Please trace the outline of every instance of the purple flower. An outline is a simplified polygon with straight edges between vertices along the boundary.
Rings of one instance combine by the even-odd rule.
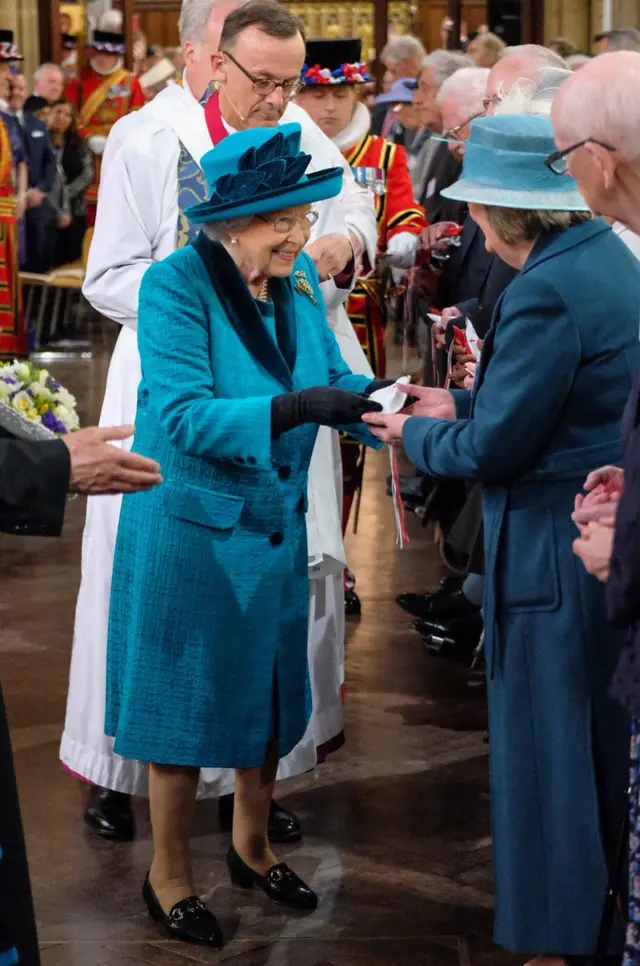
[[[66,434],[67,430],[63,423],[57,419],[51,410],[49,410],[42,416],[42,422],[48,429],[57,434]]]
[[[15,385],[16,383],[16,379],[10,376],[4,376],[3,379],[4,382],[10,385]]]

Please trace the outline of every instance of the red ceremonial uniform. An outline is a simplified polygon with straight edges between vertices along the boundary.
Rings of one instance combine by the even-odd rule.
[[[26,355],[28,351],[26,330],[21,298],[21,291],[18,280],[19,265],[18,254],[18,233],[16,211],[16,196],[13,178],[13,158],[9,132],[0,119],[0,357],[11,359],[17,356]]]
[[[344,154],[353,171],[358,183],[369,185],[374,192],[378,229],[378,255],[385,255],[388,243],[396,234],[407,233],[418,235],[427,225],[424,210],[415,203],[405,149],[379,136],[367,135]],[[368,272],[357,284],[347,303],[347,312],[376,376],[383,379],[385,372],[384,333],[384,316],[376,296],[377,284],[373,272]]]
[[[79,77],[70,81],[65,88],[65,97],[79,107],[79,131],[86,138],[97,136],[107,137],[116,121],[130,112],[143,106],[145,102],[144,94],[137,78],[129,71],[124,68],[118,68],[106,76],[97,72],[88,64],[81,72]],[[93,183],[87,191],[86,196],[89,206],[95,210],[100,176],[100,157],[95,155],[95,171]],[[93,221],[90,213],[89,221]]]

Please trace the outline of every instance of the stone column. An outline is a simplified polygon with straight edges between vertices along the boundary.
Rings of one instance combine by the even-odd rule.
[[[613,27],[640,27],[640,4],[639,0],[613,0],[612,6],[613,20]]]
[[[592,8],[597,0],[545,0],[544,9],[544,29],[545,41],[555,36],[561,36],[573,41],[582,49],[586,51],[590,50],[591,42]]]

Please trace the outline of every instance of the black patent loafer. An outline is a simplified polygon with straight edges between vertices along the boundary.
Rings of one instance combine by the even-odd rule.
[[[142,889],[142,894],[149,913],[154,922],[158,923],[171,938],[185,942],[220,949],[224,943],[223,933],[215,916],[207,909],[198,896],[191,896],[175,904],[168,914],[164,912],[147,876]]]
[[[302,841],[302,829],[300,821],[296,815],[279,804],[275,800],[271,802],[268,825],[268,838],[271,843],[278,844],[294,844]],[[228,832],[232,830],[233,818],[234,795],[222,796],[219,800],[219,818],[220,830]]]
[[[360,616],[362,611],[361,601],[357,593],[353,589],[349,590],[345,590],[344,596],[345,606],[345,614],[348,616]]]
[[[312,911],[316,909],[318,902],[317,894],[310,889],[285,863],[279,863],[271,867],[265,876],[260,875],[248,866],[241,858],[232,845],[226,858],[232,884],[243,889],[251,889],[255,887],[261,889],[272,902],[292,908],[308,911]]]
[[[129,841],[133,839],[135,834],[135,823],[132,805],[131,796],[97,786],[92,786],[88,795],[84,816],[84,823],[100,836],[119,841]]]
[[[441,590],[435,594],[414,594],[410,593],[398,595],[396,600],[400,607],[413,616],[418,618],[435,620],[456,618],[479,612],[480,608],[473,605],[460,590]]]

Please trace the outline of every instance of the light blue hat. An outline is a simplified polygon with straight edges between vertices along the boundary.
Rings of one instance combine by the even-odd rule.
[[[376,105],[384,104],[407,103],[413,102],[414,94],[417,84],[412,78],[403,78],[395,81],[389,91],[380,95],[376,99]]]
[[[551,122],[547,117],[528,115],[498,115],[478,118],[471,123],[469,140],[466,142],[461,179],[440,192],[444,198],[507,208],[576,211],[589,211],[588,206],[579,192],[575,180],[568,175],[556,175],[545,165],[545,158],[556,150]]]
[[[343,167],[333,167],[305,174],[312,157],[300,151],[301,127],[296,122],[272,128],[252,128],[230,135],[219,142],[216,147],[202,157],[201,166],[207,181],[210,197],[208,201],[188,207],[184,213],[192,225],[254,215],[309,204],[337,196],[342,189]]]

